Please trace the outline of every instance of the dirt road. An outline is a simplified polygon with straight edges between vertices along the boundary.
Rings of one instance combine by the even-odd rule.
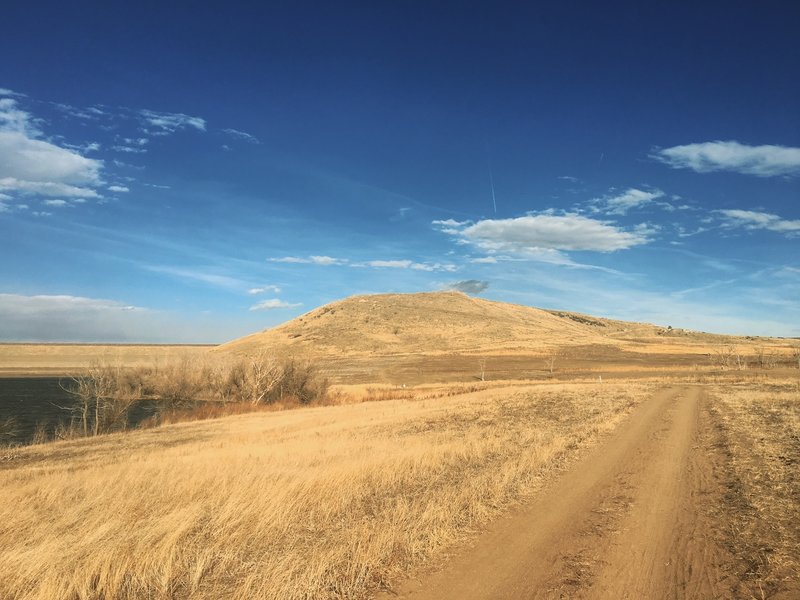
[[[697,388],[676,388],[660,392],[644,403],[607,442],[573,467],[531,503],[499,521],[470,547],[454,554],[440,570],[405,583],[380,598],[406,598],[410,600],[572,598],[624,599],[725,598],[733,596],[728,556],[715,542],[715,524],[708,514],[709,506],[722,496],[715,475],[715,455],[705,451],[699,440],[709,425],[701,408],[704,398]]]

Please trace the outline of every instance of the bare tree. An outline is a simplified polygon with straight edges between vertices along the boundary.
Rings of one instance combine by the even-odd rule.
[[[765,347],[757,347],[756,353],[758,364],[761,369],[771,369],[776,367],[778,362],[778,357],[775,353],[769,352]]]
[[[746,368],[747,365],[745,357],[732,345],[721,345],[712,356],[713,362],[722,369],[734,368],[738,370],[742,370]]]
[[[483,357],[478,360],[479,372],[479,377],[481,382],[485,381],[486,368],[487,362],[487,358]]]
[[[549,372],[551,376],[554,374],[555,368],[556,363],[559,356],[559,352],[557,350],[553,350],[545,359],[545,365]]]
[[[129,385],[121,368],[94,363],[82,374],[71,378],[72,385],[65,388],[75,399],[73,405],[69,407],[79,424],[83,436],[94,436],[127,427],[130,409],[139,398],[140,390]]]
[[[260,404],[265,402],[281,380],[283,375],[284,370],[278,362],[273,357],[268,355],[264,352],[261,352],[251,358],[249,362],[248,382],[250,402],[253,404]]]

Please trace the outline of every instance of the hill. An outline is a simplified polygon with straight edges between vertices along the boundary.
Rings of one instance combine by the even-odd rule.
[[[598,343],[604,338],[596,325],[565,319],[540,309],[484,300],[456,292],[355,296],[323,306],[275,328],[256,333],[223,345],[220,349],[241,353],[249,353],[262,348],[270,348],[294,355],[316,355],[321,354],[354,355],[424,353],[476,352],[544,348],[557,342]]]
[[[709,365],[715,352],[721,348],[733,345],[754,356],[756,345],[771,347],[786,346],[785,342],[772,339],[723,336],[640,323],[613,320],[564,311],[548,310],[475,298],[459,292],[426,293],[355,296],[320,307],[277,327],[249,335],[218,347],[214,352],[248,355],[264,351],[277,356],[315,360],[337,381],[403,383],[462,380],[476,372],[476,361],[489,359],[492,378],[534,378],[544,376],[543,360],[557,353],[560,372],[628,371],[635,369],[648,371],[699,364]]]

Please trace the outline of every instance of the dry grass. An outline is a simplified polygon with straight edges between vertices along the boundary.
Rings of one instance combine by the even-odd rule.
[[[728,453],[727,535],[728,543],[741,565],[743,578],[753,597],[770,597],[787,589],[800,592],[800,385],[796,380],[792,381],[714,387],[715,408],[722,424],[724,442]]]
[[[648,393],[648,385],[566,384],[495,389],[425,401],[397,400],[248,415],[14,450],[0,461],[0,587],[4,599],[273,598],[290,599],[361,598],[414,565],[431,559],[517,499],[536,490],[548,477],[617,424]]]
[[[73,374],[97,362],[123,364],[127,367],[150,365],[157,361],[172,361],[177,358],[186,356],[197,358],[207,355],[212,346],[173,345],[125,345],[81,344],[15,344],[1,343],[0,348],[0,375],[16,376],[39,375],[66,375]]]

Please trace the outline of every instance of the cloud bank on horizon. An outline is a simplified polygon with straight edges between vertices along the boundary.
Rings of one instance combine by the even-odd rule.
[[[125,66],[130,78],[101,76],[95,55],[71,46],[62,59],[85,68],[67,78],[22,34],[29,15],[11,13],[0,38],[0,51],[27,59],[8,66],[0,81],[0,271],[0,340],[218,342],[273,325],[326,302],[352,294],[453,289],[494,299],[719,332],[800,336],[800,163],[798,59],[791,24],[800,25],[798,10],[729,8],[720,24],[751,41],[705,48],[701,61],[693,45],[677,43],[670,54],[653,47],[636,54],[618,46],[618,38],[553,7],[548,29],[536,36],[516,30],[501,11],[463,19],[458,30],[437,30],[444,16],[431,14],[425,22],[409,7],[392,16],[378,9],[357,16],[328,12],[324,27],[298,7],[286,7],[257,36],[247,25],[256,15],[236,14],[213,48],[199,46],[158,25],[135,24],[161,59],[157,66],[120,43],[110,31],[96,42]],[[629,37],[649,39],[682,22],[688,39],[708,26],[672,6],[626,30]],[[192,40],[217,20],[200,10],[185,25]],[[675,95],[669,74],[694,101],[691,112],[665,100]],[[741,57],[782,51],[783,63],[741,62]],[[409,49],[397,33],[397,17],[420,43]],[[485,29],[484,18],[498,29],[476,47],[471,34]],[[334,33],[358,25],[353,45],[343,45]],[[317,35],[304,47],[289,33],[302,28]],[[517,21],[534,28],[538,17],[520,6]],[[50,29],[49,43],[60,48],[61,29]],[[583,43],[598,49],[587,63]],[[250,66],[254,57],[264,58],[256,75]],[[774,90],[755,84],[780,80]],[[500,60],[506,69],[481,68]],[[603,75],[617,83],[597,86]]]

